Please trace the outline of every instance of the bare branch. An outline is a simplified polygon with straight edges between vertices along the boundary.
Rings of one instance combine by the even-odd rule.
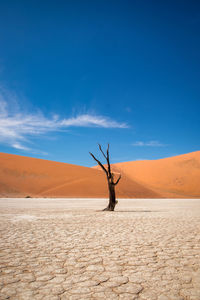
[[[107,152],[107,156],[109,159],[109,144],[108,142]]]
[[[107,153],[107,159],[106,157],[108,168],[108,173],[111,178],[111,170],[110,166],[109,153],[109,144],[108,142]]]
[[[93,158],[99,165],[106,173],[107,176],[108,174],[108,172],[100,161],[90,152],[89,153]]]
[[[102,149],[100,144],[98,144],[99,148],[106,160],[107,160],[107,158],[105,154]]]
[[[121,178],[121,174],[120,174],[118,179],[117,180],[114,184],[115,185],[117,185],[119,182]]]

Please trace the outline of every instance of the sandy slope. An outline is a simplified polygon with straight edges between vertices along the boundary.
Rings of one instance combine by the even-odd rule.
[[[101,171],[90,168],[74,165],[21,156],[2,153],[0,153],[0,197],[25,197],[28,195],[32,197],[107,197],[107,185],[105,176]],[[149,198],[159,197],[160,195],[148,188],[137,183],[125,176],[124,175],[118,187],[117,192],[118,197],[123,197],[128,198],[132,197]]]
[[[0,153],[0,197],[25,197],[29,195],[33,197],[92,197],[96,198],[101,197],[107,197],[107,185],[104,173],[94,168],[90,168],[74,165],[15,155]],[[113,171],[122,173],[122,179],[117,187],[117,196],[120,198],[153,198],[170,197],[174,198],[185,197],[200,197],[200,186],[199,182],[200,176],[200,152],[195,152],[175,157],[153,161],[140,161],[120,163],[113,165]]]
[[[196,151],[198,152],[194,152],[182,155],[158,160],[146,161],[137,161],[121,163],[116,164],[112,167],[118,172],[122,172],[132,180],[136,181],[145,186],[159,193],[165,197],[195,197],[200,198],[200,151]]]

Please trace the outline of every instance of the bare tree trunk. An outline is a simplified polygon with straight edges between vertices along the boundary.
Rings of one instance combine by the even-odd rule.
[[[115,207],[117,203],[115,193],[115,188],[114,184],[112,184],[108,179],[109,198],[109,202],[108,206],[103,210],[106,211],[114,211]]]

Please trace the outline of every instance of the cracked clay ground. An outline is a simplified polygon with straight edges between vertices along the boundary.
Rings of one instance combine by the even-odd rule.
[[[0,299],[39,299],[43,300],[72,299],[127,299],[150,300],[200,300],[200,199],[188,199],[120,200],[115,212],[105,212],[99,211],[106,206],[106,201],[101,199],[82,200],[78,199],[0,199]]]

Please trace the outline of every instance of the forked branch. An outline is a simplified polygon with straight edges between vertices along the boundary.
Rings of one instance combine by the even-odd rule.
[[[108,170],[107,168],[107,173],[110,179],[111,177],[111,170],[109,156],[109,143],[108,145],[106,155],[102,149],[101,145],[99,143],[98,145],[100,150],[107,162]]]
[[[99,148],[106,160],[107,160],[107,158],[105,154],[102,149],[100,144],[98,144]]]
[[[105,172],[106,174],[107,176],[108,174],[108,172],[100,161],[90,152],[89,153],[93,158]]]
[[[114,184],[115,185],[117,185],[119,182],[121,178],[121,174],[120,174],[118,179],[117,180]]]

